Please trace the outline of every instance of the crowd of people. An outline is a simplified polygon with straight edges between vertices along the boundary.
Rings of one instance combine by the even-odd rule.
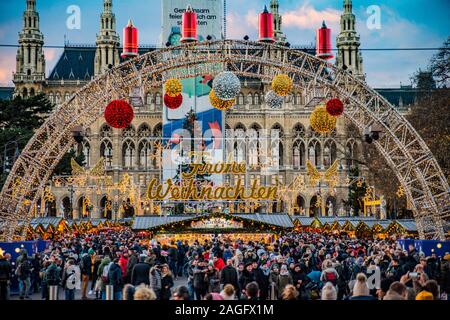
[[[40,292],[41,299],[50,299],[50,288],[58,287],[63,290],[65,299],[74,300],[80,294],[82,299],[147,300],[233,300],[237,299],[252,300],[435,300],[447,299],[450,293],[450,253],[440,258],[434,254],[426,256],[411,246],[404,251],[395,240],[376,240],[354,239],[343,236],[308,233],[290,233],[275,239],[271,243],[232,241],[223,236],[212,236],[210,240],[190,243],[174,240],[168,245],[147,239],[126,228],[103,230],[94,234],[65,236],[52,241],[45,251],[30,255],[24,249],[14,262],[9,254],[0,255],[0,300],[10,299],[10,285],[12,280],[19,281],[19,299],[30,299],[31,295]],[[173,282],[178,279],[184,284],[176,287]]]

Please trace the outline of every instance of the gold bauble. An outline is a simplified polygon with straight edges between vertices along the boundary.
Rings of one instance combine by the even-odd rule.
[[[288,75],[284,74],[280,74],[276,76],[275,76],[272,82],[272,88],[275,93],[280,96],[285,96],[291,93],[293,86],[293,82],[291,78]]]
[[[183,86],[180,80],[173,78],[169,79],[168,79],[165,84],[165,93],[171,97],[176,97],[180,94],[181,94]]]
[[[237,99],[227,100],[222,100],[218,98],[215,94],[214,90],[211,90],[209,94],[209,97],[211,105],[217,109],[223,111],[227,110],[233,106],[235,104],[236,100]]]
[[[320,105],[316,107],[316,109],[311,113],[310,118],[310,122],[312,129],[318,133],[322,134],[326,134],[329,133],[335,128],[336,124],[336,117],[332,116],[326,111],[326,107],[322,105]]]

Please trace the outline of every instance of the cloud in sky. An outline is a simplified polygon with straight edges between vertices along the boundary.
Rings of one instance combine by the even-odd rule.
[[[288,28],[295,28],[315,30],[321,26],[322,21],[326,21],[327,27],[337,30],[339,26],[340,17],[341,11],[330,8],[326,8],[322,10],[318,10],[308,2],[304,2],[301,6],[292,10],[282,12],[283,25]]]

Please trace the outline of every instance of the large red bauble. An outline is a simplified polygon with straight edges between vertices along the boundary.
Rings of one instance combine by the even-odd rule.
[[[344,106],[341,100],[336,98],[332,98],[334,99],[330,99],[326,104],[326,109],[329,114],[336,117],[342,115],[342,114],[344,110]]]
[[[105,110],[104,115],[105,119],[110,126],[114,128],[121,129],[128,127],[131,123],[134,117],[134,113],[133,109],[126,101],[120,100],[114,100],[109,103]]]
[[[178,96],[172,97],[167,94],[165,94],[164,97],[164,103],[168,109],[176,109],[180,107],[183,101],[182,93],[177,95]]]

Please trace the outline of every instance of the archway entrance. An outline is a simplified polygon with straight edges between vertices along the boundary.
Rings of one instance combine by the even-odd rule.
[[[64,218],[67,219],[73,219],[73,212],[72,205],[71,201],[69,197],[64,197],[61,203],[61,205],[62,209]]]
[[[297,207],[295,211],[294,212],[295,215],[305,215],[305,199],[300,195],[298,195],[296,201],[296,205]]]
[[[0,222],[1,238],[11,240],[20,220],[28,224],[32,217],[32,209],[59,160],[73,144],[72,131],[77,125],[88,127],[101,116],[108,102],[114,99],[126,99],[132,87],[141,86],[147,91],[153,88],[161,88],[168,71],[180,78],[190,78],[204,74],[217,75],[219,65],[241,77],[257,78],[269,83],[275,74],[286,73],[294,80],[294,88],[311,92],[320,100],[337,97],[346,102],[344,116],[355,124],[361,132],[373,125],[380,127],[380,139],[373,143],[396,174],[411,205],[421,238],[444,239],[443,221],[450,218],[450,189],[446,178],[426,144],[410,124],[387,101],[367,85],[344,70],[339,69],[325,61],[303,52],[278,45],[234,40],[219,40],[197,43],[194,51],[192,44],[184,44],[151,52],[126,62],[98,77],[66,101],[36,132],[17,160],[2,190],[0,200]]]
[[[310,201],[309,212],[309,216],[312,217],[320,217],[321,215],[321,207],[318,202],[318,198],[316,195],[312,197]]]
[[[112,219],[112,202],[105,196],[101,199],[100,203],[101,215],[101,217],[109,220]]]

